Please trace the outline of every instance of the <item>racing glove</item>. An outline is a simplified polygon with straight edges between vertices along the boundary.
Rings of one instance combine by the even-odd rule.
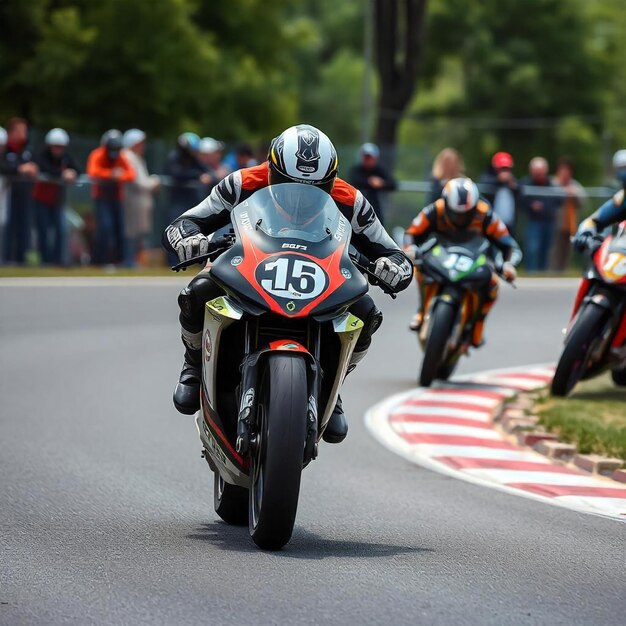
[[[517,277],[517,271],[514,265],[511,262],[507,261],[502,264],[501,271],[503,276],[506,281],[510,283],[514,282]]]
[[[572,239],[572,243],[576,251],[583,253],[587,251],[591,239],[596,236],[597,230],[594,220],[588,219],[581,223],[576,234]]]
[[[399,253],[388,257],[382,257],[376,260],[374,264],[373,272],[376,278],[388,288],[391,292],[399,292],[406,288],[410,283],[412,275],[412,266],[408,259],[403,255]]]
[[[165,232],[165,236],[172,249],[178,255],[180,262],[183,262],[207,253],[210,238],[201,233],[199,227],[192,222],[184,220],[175,224],[168,226]]]

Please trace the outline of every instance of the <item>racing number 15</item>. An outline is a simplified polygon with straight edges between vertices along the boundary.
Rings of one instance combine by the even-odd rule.
[[[271,294],[281,297],[295,297],[305,299],[310,299],[320,294],[325,289],[325,275],[322,269],[315,263],[303,260],[286,257],[281,257],[265,264],[262,271],[267,277],[260,281],[261,286]]]

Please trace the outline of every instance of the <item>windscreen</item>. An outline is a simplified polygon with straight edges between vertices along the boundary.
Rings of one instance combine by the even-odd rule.
[[[286,183],[267,187],[256,192],[246,201],[239,206],[239,218],[249,219],[252,226],[262,230],[272,237],[300,239],[313,242],[318,242],[335,234],[340,218],[339,211],[335,203],[329,195],[315,186],[295,183]]]

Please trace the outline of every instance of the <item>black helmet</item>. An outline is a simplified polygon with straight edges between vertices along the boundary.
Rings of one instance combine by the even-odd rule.
[[[311,184],[319,187],[330,194],[337,175],[338,160],[335,148],[331,141],[323,132],[312,126],[305,124],[301,124],[287,129],[272,141],[268,155],[270,184],[276,184],[292,182]]]
[[[123,146],[123,135],[118,129],[110,129],[103,134],[101,140],[101,145],[105,147],[107,154],[110,159],[114,160],[118,157]]]

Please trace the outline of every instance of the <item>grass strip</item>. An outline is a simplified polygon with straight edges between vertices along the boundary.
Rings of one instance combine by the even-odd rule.
[[[535,412],[540,418],[540,422],[547,430],[556,434],[562,440],[576,445],[582,454],[594,453],[626,460],[626,389],[615,386],[608,373],[595,379],[579,384],[572,395],[568,398],[543,397],[535,407]]]

